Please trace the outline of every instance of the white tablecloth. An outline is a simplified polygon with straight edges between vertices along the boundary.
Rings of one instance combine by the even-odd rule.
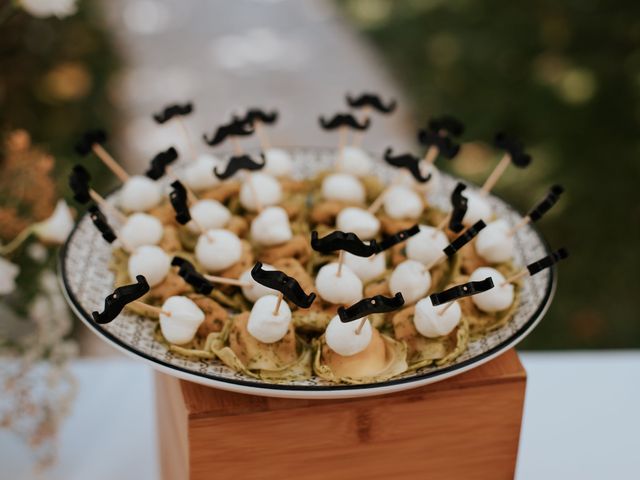
[[[619,480],[640,478],[640,459],[638,435],[640,431],[640,352],[609,352],[579,353],[523,353],[522,358],[529,375],[527,394],[517,473],[517,479],[594,479],[613,478]],[[80,382],[80,390],[71,417],[65,422],[61,437],[59,464],[38,478],[68,480],[158,479],[158,467],[156,447],[152,371],[137,362],[116,358],[77,361],[72,367]],[[14,480],[35,478],[30,470],[28,450],[9,434],[0,429],[0,478]]]

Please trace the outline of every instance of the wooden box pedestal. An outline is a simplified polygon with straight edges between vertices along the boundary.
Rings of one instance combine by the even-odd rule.
[[[526,374],[515,351],[511,350],[475,370],[432,385],[384,396],[338,400],[293,400],[243,395],[205,387],[156,373],[156,395],[162,476],[163,480],[202,479],[366,479],[513,479],[517,454],[526,382]]]

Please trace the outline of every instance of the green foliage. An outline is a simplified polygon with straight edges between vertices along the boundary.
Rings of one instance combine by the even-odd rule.
[[[417,122],[423,123],[431,114],[451,113],[466,121],[465,140],[490,140],[496,131],[504,129],[522,137],[534,155],[534,164],[527,172],[510,171],[495,190],[524,211],[553,183],[565,185],[567,192],[555,211],[541,221],[541,229],[553,247],[568,246],[572,257],[561,265],[558,293],[550,312],[524,345],[529,348],[611,348],[640,346],[640,312],[635,296],[640,268],[640,202],[637,187],[640,174],[638,135],[640,128],[640,3],[572,0],[523,2],[458,0],[400,1],[361,0],[339,2],[354,22],[376,46],[409,95]],[[480,182],[492,164],[482,165],[479,173],[471,165],[451,163],[452,170]]]

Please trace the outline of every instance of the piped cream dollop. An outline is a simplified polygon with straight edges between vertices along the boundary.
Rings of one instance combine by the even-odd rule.
[[[370,321],[366,320],[360,332],[355,333],[361,321],[360,319],[351,322],[345,323],[340,320],[339,316],[335,315],[330,322],[325,331],[325,340],[329,348],[340,355],[345,356],[351,356],[359,353],[365,350],[371,341],[373,333]]]
[[[417,302],[413,319],[416,330],[422,335],[429,338],[434,338],[447,335],[457,326],[461,318],[461,309],[457,301],[451,305],[445,304],[434,307],[429,296]]]
[[[447,236],[441,231],[433,227],[424,225],[419,225],[420,233],[409,238],[406,243],[406,253],[408,258],[414,260],[418,261],[424,265],[429,265],[443,254],[444,249],[449,243]]]
[[[206,230],[224,228],[231,218],[231,213],[223,204],[215,200],[209,199],[203,199],[195,202],[190,208],[190,213],[193,220],[187,224],[187,228],[193,233],[200,233],[200,227]]]
[[[145,213],[134,213],[128,217],[125,223],[119,231],[120,239],[124,246],[134,250],[143,245],[156,245],[161,241],[164,231],[162,224],[156,217]]]
[[[327,200],[334,200],[354,204],[363,204],[366,199],[366,192],[361,182],[353,175],[345,173],[334,173],[326,176],[323,180],[321,188],[322,196]]]
[[[244,208],[250,211],[257,211],[259,206],[264,207],[278,204],[282,198],[282,189],[278,180],[271,175],[261,172],[250,173],[242,184],[239,196],[240,202]]]
[[[289,241],[292,237],[292,233],[287,212],[281,207],[273,206],[266,208],[253,219],[251,226],[251,237],[257,244],[265,246],[272,246],[281,244]]]
[[[194,337],[199,327],[205,319],[205,315],[195,303],[187,297],[181,296],[171,296],[163,304],[161,308],[163,313],[159,314],[161,332],[166,340],[170,343],[180,345],[190,342]]]
[[[505,220],[500,219],[490,223],[482,230],[478,233],[475,244],[476,252],[487,261],[491,263],[499,263],[508,261],[513,257],[514,247],[514,236],[509,234],[510,226]]]
[[[137,248],[130,256],[128,260],[128,269],[130,278],[135,279],[137,275],[143,275],[146,279],[149,285],[153,287],[159,284],[166,278],[171,266],[171,257],[160,247],[153,245],[145,245]]]
[[[511,306],[514,300],[514,287],[511,283],[502,286],[506,278],[498,271],[489,267],[478,267],[471,275],[469,281],[481,281],[488,277],[493,279],[494,287],[487,291],[471,296],[473,302],[480,310],[491,313],[505,310]]]
[[[125,182],[118,194],[118,204],[125,212],[142,212],[150,209],[158,205],[162,199],[162,188],[160,184],[145,176],[139,175],[133,175]]]
[[[336,228],[341,231],[354,233],[362,240],[369,240],[375,237],[378,233],[380,229],[380,222],[376,216],[364,209],[356,207],[346,207],[340,211],[336,218]]]
[[[273,314],[278,301],[277,295],[265,295],[257,300],[254,304],[249,316],[247,327],[248,332],[255,338],[264,343],[273,343],[282,339],[287,333],[292,316],[290,309],[286,301],[282,301],[278,309],[277,314]]]
[[[315,283],[319,294],[325,301],[335,304],[342,305],[350,305],[357,302],[363,298],[363,287],[362,282],[354,272],[344,264],[342,267],[340,276],[337,275],[339,263],[330,263],[320,268],[316,277]]]
[[[424,297],[427,293],[431,285],[431,276],[423,264],[417,261],[408,259],[399,264],[392,273],[389,279],[389,287],[392,294],[402,293],[406,304],[411,304]]]
[[[222,229],[212,229],[199,236],[196,244],[195,251],[196,258],[203,268],[209,272],[218,272],[227,269],[240,260],[242,253],[242,245],[239,239],[233,232]]]

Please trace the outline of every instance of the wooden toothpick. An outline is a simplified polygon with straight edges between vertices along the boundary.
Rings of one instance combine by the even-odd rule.
[[[356,328],[355,332],[358,336],[360,334],[367,320],[367,316],[363,317],[359,323],[358,327]]]
[[[277,316],[279,312],[279,309],[283,300],[283,294],[280,292],[278,296],[277,302],[274,310],[273,313],[274,316]]]
[[[129,175],[101,145],[95,142],[92,146],[92,150],[97,157],[117,176],[122,183],[125,183],[130,177]]]
[[[184,137],[185,137],[191,156],[192,160],[195,160],[197,157],[197,151],[188,129],[181,115],[177,115],[179,116],[173,117],[176,119]]]
[[[261,121],[255,120],[253,124],[254,129],[259,141],[262,150],[264,151],[272,147],[268,136],[265,130]]]
[[[242,281],[242,280],[223,277],[204,274],[204,278],[214,283],[217,283],[229,285],[243,287],[250,287],[251,283],[247,281]]]
[[[171,312],[165,311],[160,307],[148,304],[139,300],[135,300],[131,302],[130,301],[129,305],[135,305],[141,308],[144,308],[149,310],[153,312],[158,315],[163,314],[166,316],[171,317]]]
[[[511,283],[515,283],[516,282],[527,275],[530,272],[526,268],[514,274],[510,277],[505,280],[500,286],[501,288]]]
[[[527,217],[522,218],[520,222],[513,227],[507,232],[507,236],[512,237],[519,230],[531,222],[531,220],[530,216],[525,216]]]
[[[361,130],[357,130],[353,135],[351,144],[356,147],[361,147],[365,131]],[[365,123],[369,120],[369,116],[371,108],[369,105],[367,105],[361,109],[363,113],[361,120],[361,123]]]
[[[437,312],[438,315],[441,316],[457,301],[455,300],[452,301],[447,303],[447,305],[442,309]]]
[[[337,277],[341,277],[342,272],[342,268],[344,261],[344,251],[342,250],[339,251],[338,260],[338,266],[336,274]]]
[[[481,189],[482,193],[486,195],[490,192],[504,173],[511,162],[511,158],[509,154],[505,153],[500,161],[486,180]]]
[[[111,213],[119,222],[123,223],[127,221],[127,217],[119,210],[108,202],[97,192],[91,188],[89,190],[89,194],[92,200],[102,209]]]

